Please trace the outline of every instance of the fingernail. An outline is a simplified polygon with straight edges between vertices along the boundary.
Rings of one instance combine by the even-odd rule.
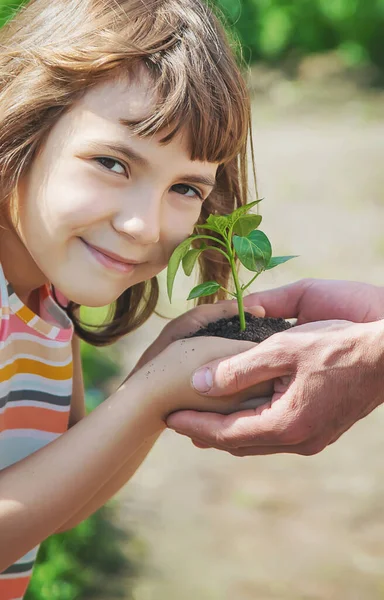
[[[208,392],[212,388],[213,382],[212,374],[210,368],[204,368],[196,371],[193,375],[192,380],[192,384],[196,391],[201,392]]]

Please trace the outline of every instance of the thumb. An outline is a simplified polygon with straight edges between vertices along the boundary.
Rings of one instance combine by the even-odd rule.
[[[231,395],[251,387],[259,383],[291,374],[293,370],[293,360],[288,345],[280,344],[267,340],[250,349],[239,354],[214,360],[199,368],[193,373],[191,381],[193,387],[198,393],[211,396],[220,396]],[[271,337],[284,336],[284,332]]]
[[[300,307],[300,303],[306,288],[306,283],[302,280],[297,282],[277,288],[271,290],[267,290],[250,294],[244,298],[244,308],[249,310],[252,306],[262,306],[265,310],[266,316],[270,317],[295,318],[299,317]]]

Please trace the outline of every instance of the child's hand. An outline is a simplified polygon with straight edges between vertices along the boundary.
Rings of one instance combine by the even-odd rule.
[[[148,389],[146,396],[149,406],[156,411],[156,415],[164,419],[172,412],[184,409],[189,409],[226,414],[259,405],[267,401],[273,392],[273,382],[264,382],[233,395],[213,398],[203,396],[194,391],[191,381],[194,371],[209,360],[224,358],[241,353],[253,348],[256,344],[248,342],[215,337],[198,337],[179,340],[170,344],[156,357],[133,375],[132,380],[138,380],[140,386]]]
[[[128,377],[132,375],[143,366],[151,360],[152,360],[170,344],[175,341],[186,337],[192,334],[209,323],[219,319],[229,317],[238,314],[237,304],[229,301],[222,301],[219,303],[198,306],[192,309],[178,317],[172,320],[165,326],[160,334],[156,339],[143,354],[134,368]],[[263,317],[266,311],[260,306],[254,306],[246,310],[257,317]]]

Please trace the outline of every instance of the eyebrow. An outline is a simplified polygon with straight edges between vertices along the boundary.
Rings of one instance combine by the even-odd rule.
[[[101,152],[103,148],[107,148],[113,152],[115,152],[124,156],[130,161],[144,167],[149,167],[150,165],[149,161],[135,150],[126,144],[119,142],[100,141],[96,142],[91,142],[87,145],[94,151]],[[191,183],[199,184],[214,188],[216,184],[216,180],[215,177],[196,174],[187,174],[180,176],[180,179],[186,180]]]

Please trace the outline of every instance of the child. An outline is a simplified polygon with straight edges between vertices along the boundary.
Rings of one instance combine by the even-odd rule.
[[[73,527],[98,509],[127,482],[165,427],[164,419],[170,412],[183,408],[228,412],[240,406],[241,397],[204,398],[195,393],[189,382],[194,370],[209,360],[249,349],[249,343],[213,338],[198,338],[176,341],[207,322],[235,310],[232,304],[201,305],[169,324],[142,358],[134,372],[112,396],[85,418],[79,347],[79,337],[95,345],[109,344],[141,325],[154,310],[158,295],[157,274],[166,267],[171,251],[211,212],[228,213],[247,200],[246,148],[250,111],[246,88],[219,23],[202,0],[114,0],[32,0],[1,30],[0,147],[0,316],[0,599],[9,600],[24,597],[39,544],[49,535]],[[104,306],[115,302],[113,319],[97,331],[85,329],[79,315],[79,306]],[[201,270],[205,279],[213,278],[226,287],[230,269],[217,252],[203,253]]]

